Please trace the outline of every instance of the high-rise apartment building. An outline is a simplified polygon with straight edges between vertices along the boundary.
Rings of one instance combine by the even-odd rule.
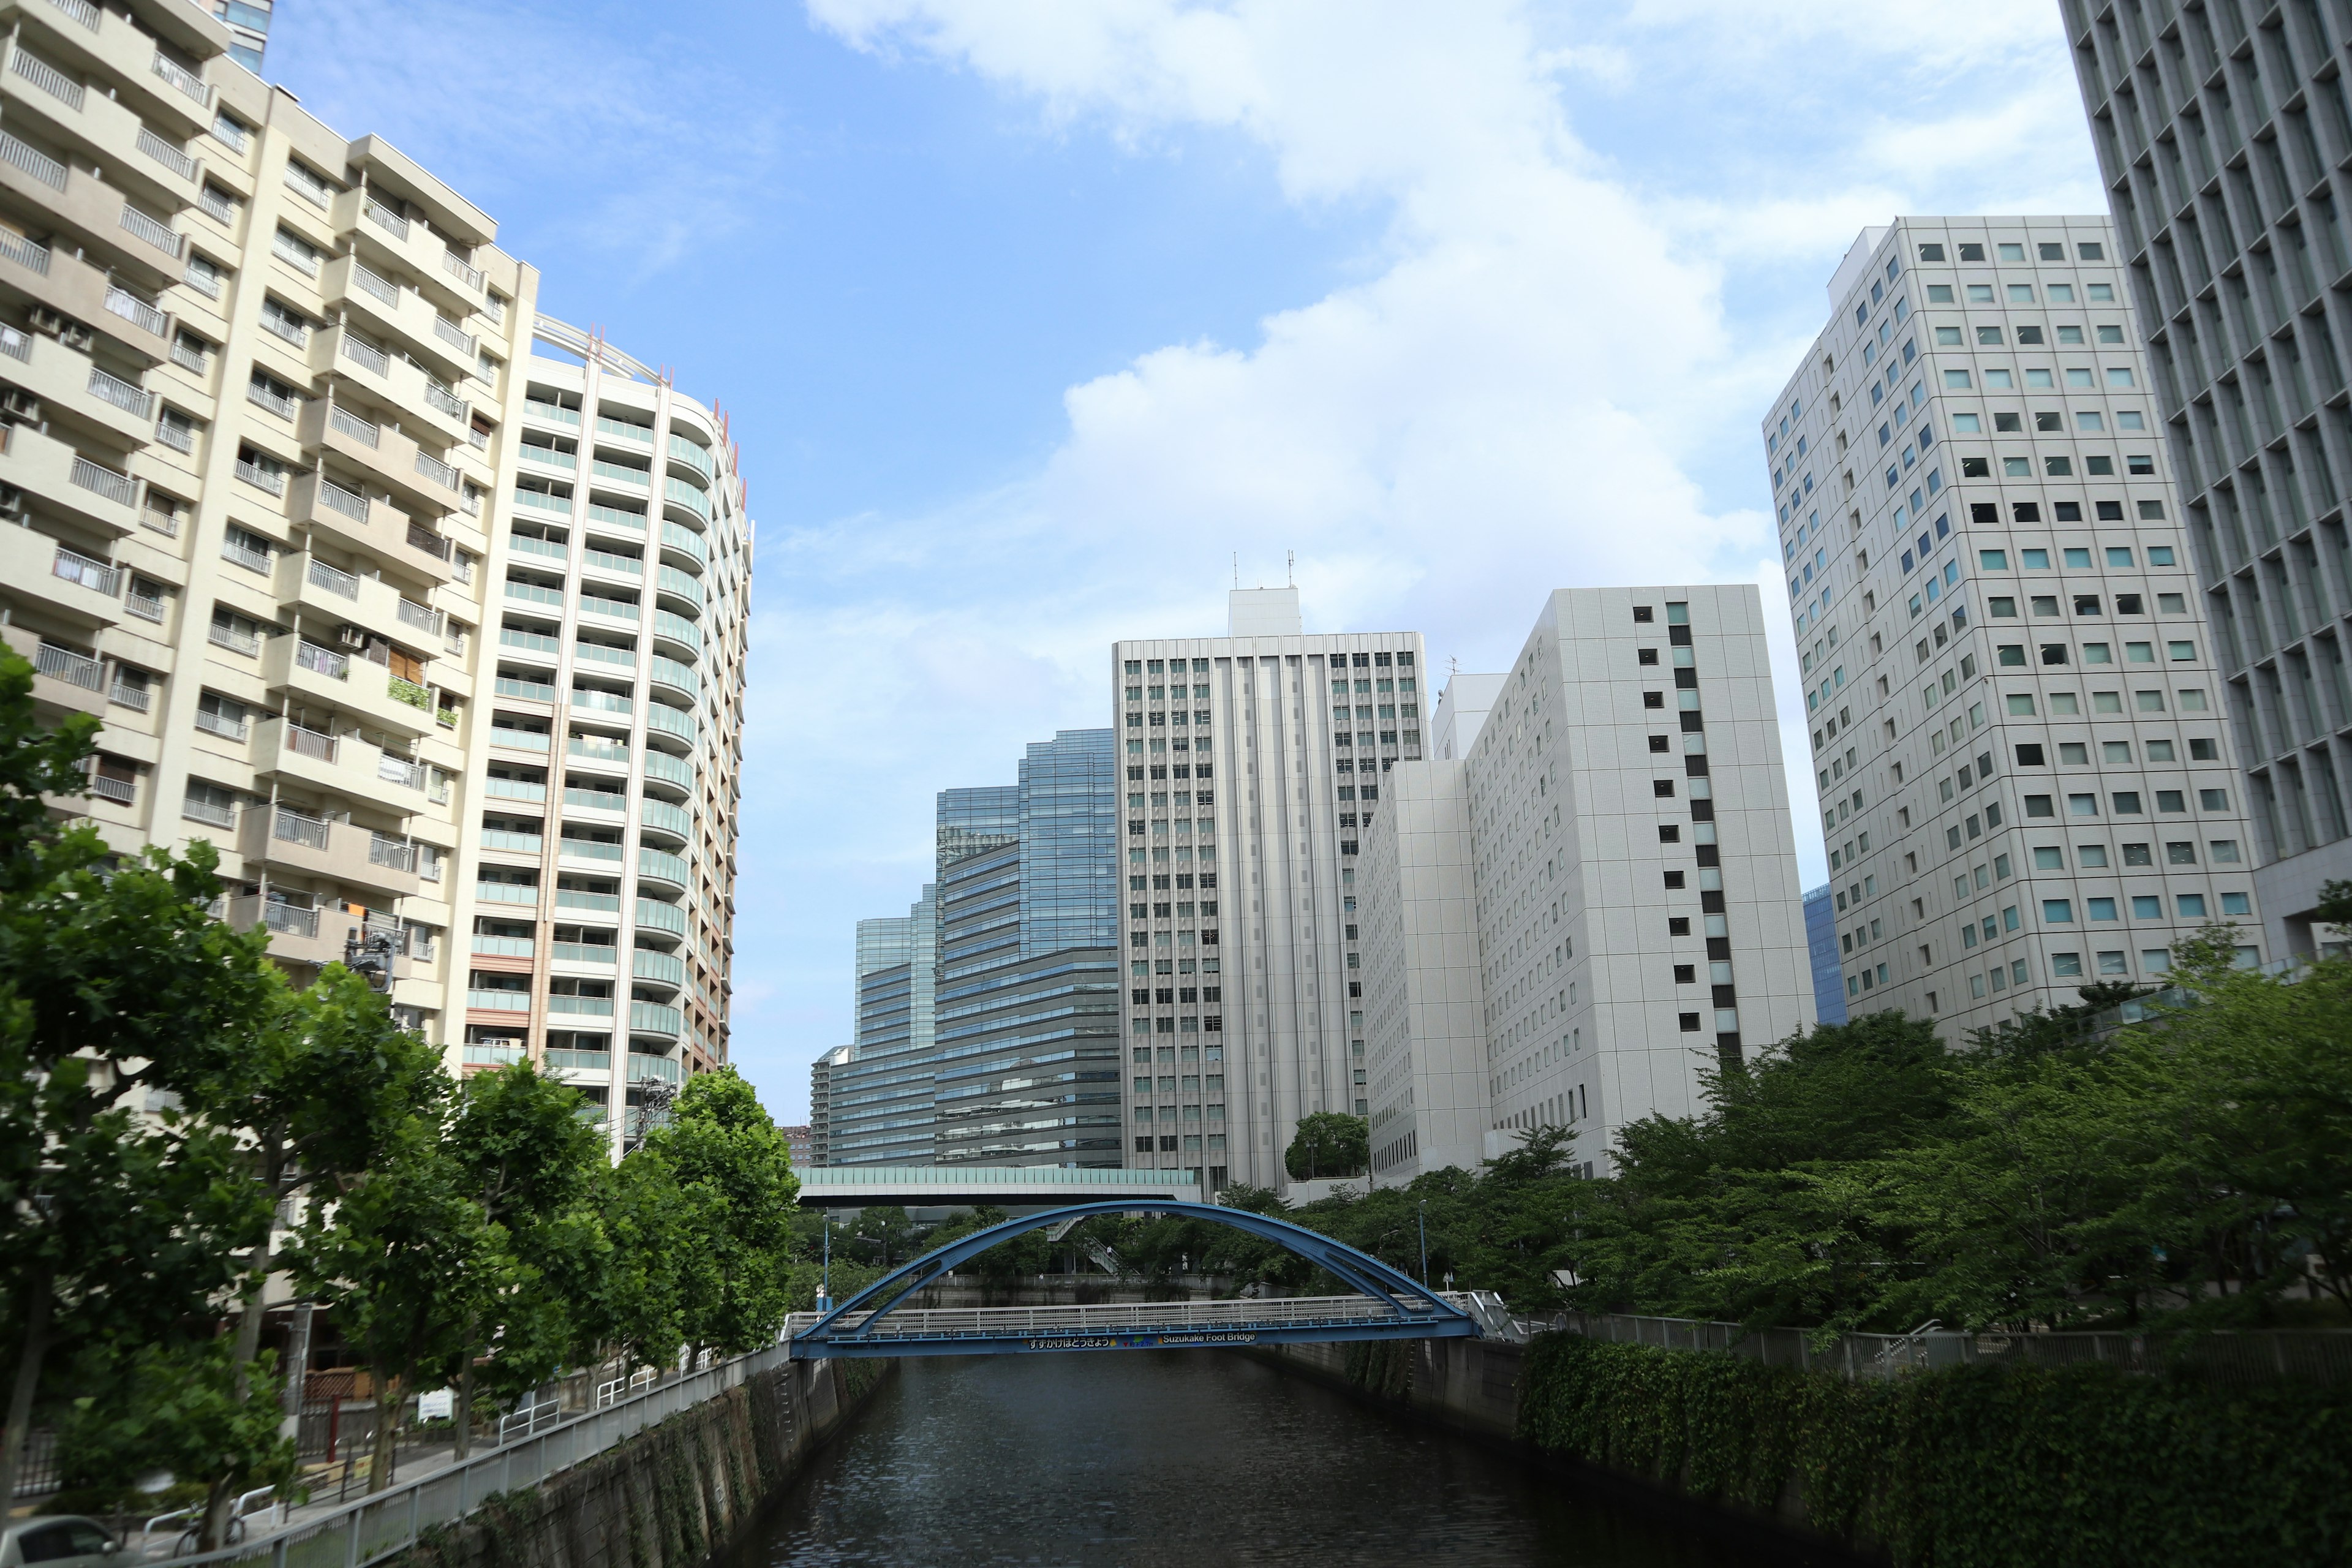
[[[1129,1166],[1196,1170],[1212,1190],[1234,1183],[1285,1188],[1284,1153],[1301,1117],[1318,1111],[1368,1113],[1363,1059],[1361,953],[1353,889],[1365,816],[1377,811],[1385,770],[1423,754],[1425,662],[1418,633],[1304,635],[1296,588],[1234,592],[1227,637],[1119,641],[1111,654],[1122,795],[1120,951],[1127,965]]]
[[[226,60],[229,33],[188,0],[45,0],[15,7],[0,68],[0,637],[35,662],[45,712],[90,711],[105,722],[84,811],[122,849],[208,838],[222,847],[226,919],[270,930],[272,952],[299,974],[343,955],[352,935],[391,945],[393,1003],[458,1064],[534,1053],[607,1103],[636,1077],[667,1079],[724,1059],[734,795],[751,531],[720,422],[604,345],[535,314],[536,272],[497,249],[488,216],[378,138],[349,141]],[[593,448],[562,480],[523,477],[530,426]],[[606,419],[628,423],[635,439],[608,440]]]
[[[820,1166],[831,1163],[833,1071],[853,1058],[854,1047],[841,1045],[821,1055],[812,1065],[811,1086],[810,1163]]]
[[[213,0],[212,10],[229,33],[228,57],[257,74],[261,71],[270,26],[273,19],[274,0]]]
[[[1766,418],[1763,433],[1800,649],[1847,1003],[1857,1013],[1892,1006],[1937,1019],[1951,1038],[2027,1008],[2073,1003],[2083,984],[2160,975],[2172,942],[2212,919],[2254,914],[2249,836],[2210,639],[2188,562],[2174,488],[2158,468],[2157,409],[2112,226],[2105,218],[1909,218],[1863,233],[1829,286],[1833,315]]]
[[[2262,865],[2252,878],[2273,957],[2314,950],[2313,908],[2326,881],[2352,878],[2352,682],[2345,664],[2352,583],[2345,501],[2352,476],[2352,416],[2343,402],[2352,350],[2352,311],[2343,291],[2352,258],[2339,168],[2352,153],[2352,104],[2343,73],[2352,14],[2341,0],[2295,0],[2281,8],[2222,0],[2188,6],[2163,0],[2096,5],[2068,0],[2062,8],[2116,225],[2118,278],[2128,280],[2153,373],[2150,417],[2164,421],[2200,593],[2210,619]]]
[[[1568,589],[1552,594],[1509,673],[1481,680],[1488,708],[1463,762],[1400,766],[1389,778],[1390,801],[1370,832],[1360,903],[1373,968],[1367,1000],[1374,1173],[1385,1181],[1491,1155],[1516,1135],[1548,1126],[1571,1130],[1570,1157],[1580,1168],[1603,1172],[1618,1129],[1650,1115],[1685,1116],[1700,1108],[1703,1072],[1793,1033],[1811,1020],[1811,988],[1760,598],[1752,585]]]

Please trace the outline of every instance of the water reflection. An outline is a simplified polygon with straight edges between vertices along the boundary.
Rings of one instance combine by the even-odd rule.
[[[1336,1394],[1235,1353],[1206,1351],[910,1360],[772,1508],[764,1532],[740,1552],[730,1568],[831,1568],[835,1565],[1102,1564],[1131,1568],[1229,1563],[1428,1564],[1434,1568],[1555,1563],[1582,1568],[1725,1568],[1757,1557],[1621,1511],[1462,1439],[1380,1415]]]

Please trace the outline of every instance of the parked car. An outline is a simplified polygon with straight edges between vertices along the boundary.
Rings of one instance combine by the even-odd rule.
[[[35,1517],[0,1526],[0,1568],[18,1568],[22,1565],[45,1564],[52,1568],[94,1568],[117,1562],[121,1543],[96,1521],[76,1516]]]

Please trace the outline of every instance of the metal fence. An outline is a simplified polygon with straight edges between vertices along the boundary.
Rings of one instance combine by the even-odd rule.
[[[1678,1350],[1727,1352],[1773,1365],[1833,1373],[1852,1380],[1889,1377],[1904,1372],[1966,1365],[2004,1367],[2108,1364],[2128,1373],[2182,1373],[2230,1387],[2287,1381],[2330,1384],[2352,1381],[2352,1331],[2266,1331],[2162,1334],[2101,1331],[2012,1333],[1946,1331],[1930,1325],[1906,1334],[1835,1333],[1792,1328],[1748,1329],[1739,1324],[1633,1315],[1564,1313],[1547,1321],[1521,1321],[1528,1331],[1564,1331],[1597,1339]]]
[[[490,1495],[532,1485],[602,1453],[632,1436],[786,1362],[786,1345],[782,1342],[633,1394],[477,1456],[304,1521],[280,1532],[205,1554],[176,1559],[177,1564],[268,1564],[272,1568],[360,1568],[414,1544],[424,1531],[459,1520]]]
[[[906,1308],[888,1312],[873,1331],[875,1340],[999,1335],[1020,1332],[1116,1332],[1176,1328],[1263,1328],[1306,1324],[1381,1322],[1395,1317],[1393,1307],[1361,1294],[1339,1297],[1307,1297],[961,1308]],[[861,1330],[872,1316],[862,1310],[838,1319],[835,1326],[845,1333]],[[788,1318],[788,1332],[804,1331],[821,1314],[803,1311]],[[1477,1314],[1467,1294],[1440,1292],[1449,1305]]]

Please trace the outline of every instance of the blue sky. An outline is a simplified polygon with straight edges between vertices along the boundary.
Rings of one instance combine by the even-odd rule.
[[[1756,422],[1825,317],[1824,283],[1860,227],[1898,212],[2078,213],[2104,205],[2053,1],[1636,0],[1622,5],[1122,0],[821,0],[787,4],[296,0],[278,8],[268,71],[344,135],[384,134],[498,217],[503,247],[541,268],[542,310],[605,334],[731,413],[759,532],[737,938],[734,1057],[782,1118],[805,1115],[808,1061],[849,1035],[853,921],[905,909],[927,872],[937,789],[1010,781],[1024,742],[1108,721],[1113,637],[1218,633],[1236,552],[1245,582],[1276,581],[1295,550],[1309,630],[1419,628],[1437,660],[1493,668],[1515,653],[1548,587],[1611,581],[1758,580],[1792,666]],[[1806,880],[1824,874],[1792,673],[1780,680]]]

